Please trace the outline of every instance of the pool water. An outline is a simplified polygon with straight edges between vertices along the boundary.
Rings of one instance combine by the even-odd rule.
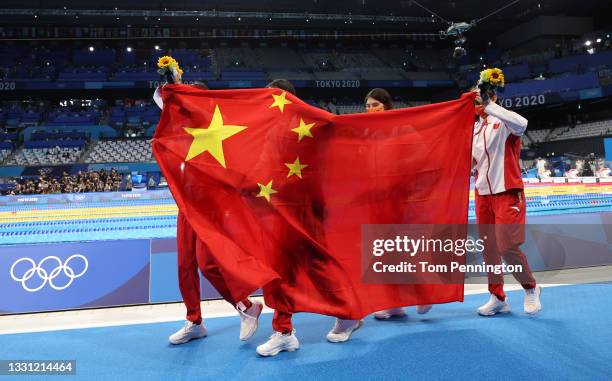
[[[0,245],[81,241],[163,238],[170,238],[176,236],[176,215],[179,210],[168,192],[166,197],[152,199],[100,200],[91,202],[57,203],[26,205],[0,205]],[[612,211],[612,185],[580,185],[530,186],[525,189],[528,216],[600,212]],[[473,192],[470,192],[469,219],[475,219],[474,209]]]

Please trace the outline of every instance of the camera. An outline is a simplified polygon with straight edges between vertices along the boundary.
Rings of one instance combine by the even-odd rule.
[[[453,53],[453,57],[456,58],[464,56],[467,54],[466,49],[460,46],[456,46]]]

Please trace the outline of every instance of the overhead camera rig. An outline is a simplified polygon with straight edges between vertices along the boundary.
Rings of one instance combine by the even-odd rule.
[[[466,55],[467,54],[466,50],[464,46],[468,39],[463,35],[472,28],[476,26],[476,20],[473,20],[469,22],[463,22],[453,23],[445,30],[439,32],[441,39],[445,39],[450,36],[455,37],[455,42],[454,40],[455,47],[453,53],[453,57],[458,58]]]
[[[468,23],[464,22],[452,23],[449,28],[445,31],[440,31],[441,38],[445,38],[448,36],[460,36],[472,28],[476,26],[476,20],[473,20]]]
[[[495,15],[519,2],[521,0],[514,0],[504,6],[495,10],[484,16],[469,22],[452,22],[445,19],[438,15],[436,16],[448,25],[450,25],[446,30],[442,30],[438,33],[441,39],[445,39],[450,36],[455,38],[455,46],[453,54],[455,58],[461,57],[467,54],[466,50],[464,46],[467,40],[464,34],[481,22]],[[412,0],[412,2],[424,9],[433,15],[437,15],[421,5],[416,0]]]

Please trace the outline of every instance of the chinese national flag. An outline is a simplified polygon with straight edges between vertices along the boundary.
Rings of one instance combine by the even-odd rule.
[[[362,224],[467,224],[472,129],[474,118],[473,95],[466,94],[457,100],[419,107],[368,114],[335,115],[314,107],[279,89],[224,90],[210,91],[186,85],[166,85],[162,91],[164,108],[153,142],[153,151],[178,205],[205,246],[236,301],[262,287],[267,305],[284,312],[312,312],[356,320],[374,311],[401,306],[463,301],[463,284],[391,285],[361,283],[360,238]]]

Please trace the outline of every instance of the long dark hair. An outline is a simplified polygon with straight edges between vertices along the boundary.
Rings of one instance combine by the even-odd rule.
[[[294,86],[289,80],[283,79],[274,79],[265,87],[272,88],[278,88],[282,90],[284,90],[294,95],[296,95],[296,91]]]
[[[384,105],[384,110],[389,110],[393,109],[392,99],[390,93],[384,89],[380,88],[375,88],[370,90],[364,99],[364,104],[368,98],[372,98],[380,102]]]

